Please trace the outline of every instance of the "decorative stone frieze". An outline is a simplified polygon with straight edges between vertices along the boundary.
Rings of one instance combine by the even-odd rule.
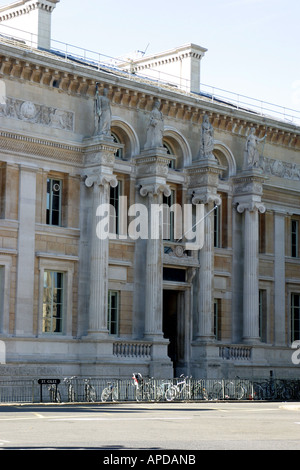
[[[284,162],[280,160],[274,159],[267,157],[261,156],[260,159],[259,166],[262,170],[265,175],[271,175],[287,179],[299,181],[300,179],[300,165],[295,163],[288,162]]]
[[[10,97],[6,97],[4,103],[0,103],[0,117],[3,117],[20,120],[34,124],[39,124],[53,128],[62,130],[73,131],[74,127],[74,113],[69,111],[34,103],[30,101],[21,100]]]

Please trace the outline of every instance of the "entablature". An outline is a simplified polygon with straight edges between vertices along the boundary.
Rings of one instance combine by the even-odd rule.
[[[255,127],[257,136],[264,136],[267,131],[266,143],[296,149],[300,149],[300,127],[281,121],[236,108],[234,105],[213,102],[208,98],[191,93],[180,91],[173,87],[162,84],[154,84],[149,80],[114,69],[100,65],[98,67],[83,63],[79,64],[65,58],[60,58],[53,53],[22,46],[14,47],[4,41],[0,58],[0,78],[16,79],[54,88],[77,97],[93,98],[95,94],[96,84],[100,83],[99,88],[108,88],[112,106],[121,106],[144,111],[151,111],[154,100],[159,96],[161,103],[161,110],[165,118],[184,121],[197,125],[201,125],[204,114],[208,114],[211,123],[216,131],[222,131],[243,137],[247,136],[251,127]]]

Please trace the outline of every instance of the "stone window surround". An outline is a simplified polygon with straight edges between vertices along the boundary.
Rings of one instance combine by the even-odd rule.
[[[1,249],[0,256],[0,269],[3,269],[0,288],[1,290],[1,296],[2,298],[0,306],[0,334],[7,335],[9,334],[9,322],[10,300],[10,288],[11,276],[12,260],[12,256],[17,254],[17,250],[5,250],[5,252],[13,252],[11,253],[5,253]]]
[[[287,310],[288,308],[287,315],[287,333],[288,337],[287,340],[287,344],[292,344],[292,340],[291,335],[292,335],[291,326],[291,319],[292,299],[292,294],[295,294],[300,295],[300,283],[291,283],[287,284],[286,292],[287,298]]]
[[[38,306],[38,336],[43,338],[52,337],[72,337],[72,325],[73,295],[74,263],[78,259],[75,257],[43,253],[38,253],[36,254],[39,259],[39,283]],[[42,331],[43,315],[43,289],[44,271],[47,270],[61,272],[64,274],[64,306],[63,313],[64,317],[63,322],[63,333],[45,333]]]

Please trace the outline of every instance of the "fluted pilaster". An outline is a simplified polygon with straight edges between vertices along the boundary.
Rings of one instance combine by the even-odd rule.
[[[244,214],[244,265],[243,288],[243,341],[253,343],[260,340],[259,327],[259,301],[258,250],[258,235],[259,231],[258,224],[258,211],[263,213],[265,209],[264,205],[260,203],[252,203],[246,204],[241,204],[237,206],[237,211]]]

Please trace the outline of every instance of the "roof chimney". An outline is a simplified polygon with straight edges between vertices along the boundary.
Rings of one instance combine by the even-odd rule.
[[[39,48],[50,49],[51,45],[51,14],[56,5],[60,0],[20,0],[6,6],[0,7],[0,33],[10,38],[15,38],[22,41],[31,46]]]
[[[118,63],[118,67],[129,70],[133,73],[140,74],[155,80],[163,81],[186,91],[199,93],[200,89],[200,64],[201,60],[204,56],[207,49],[191,43],[178,47],[175,49],[159,53],[154,55],[136,58],[126,58],[124,62]]]

